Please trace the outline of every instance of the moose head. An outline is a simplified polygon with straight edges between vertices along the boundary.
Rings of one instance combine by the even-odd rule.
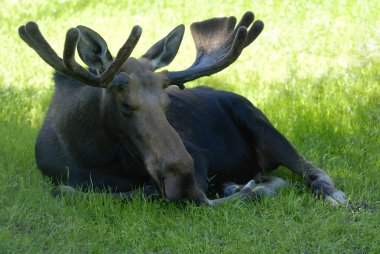
[[[169,123],[166,117],[166,110],[170,101],[166,91],[167,86],[175,85],[183,89],[184,83],[219,72],[234,62],[239,56],[244,48],[252,43],[262,31],[264,25],[260,20],[254,21],[254,14],[247,11],[238,24],[235,17],[223,18],[216,18],[192,24],[191,29],[196,48],[196,58],[194,62],[188,69],[180,71],[155,71],[171,63],[178,51],[184,34],[184,26],[180,25],[174,29],[165,37],[152,46],[143,56],[137,59],[130,56],[142,33],[142,29],[138,26],[134,27],[129,37],[114,58],[112,56],[104,39],[96,32],[85,26],[79,26],[68,30],[64,46],[63,58],[59,57],[42,35],[36,23],[30,22],[19,28],[19,35],[29,46],[33,48],[42,59],[56,70],[86,85],[101,89],[101,113],[104,120],[106,128],[112,132],[113,137],[142,163],[154,181],[162,196],[169,201],[194,200],[200,203],[210,203],[203,192],[197,185],[194,174],[194,161],[187,151],[180,137]],[[90,69],[85,69],[75,61],[76,48],[81,59]]]

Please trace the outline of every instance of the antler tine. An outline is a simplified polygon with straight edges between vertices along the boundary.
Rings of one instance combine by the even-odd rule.
[[[238,25],[236,26],[239,27],[243,26],[248,28],[252,23],[254,20],[254,16],[253,12],[248,11],[248,12],[245,13],[241,19]]]
[[[97,86],[95,87],[101,86],[99,77],[85,69],[79,64],[75,60],[75,53],[76,47],[78,43],[80,34],[77,28],[72,28],[67,31],[64,47],[63,58],[64,65],[71,71],[71,75],[78,80],[92,86]]]
[[[183,83],[205,76],[208,76],[220,71],[232,64],[240,55],[243,49],[250,44],[256,39],[263,29],[263,22],[259,20],[253,23],[252,27],[248,31],[247,29],[252,23],[254,19],[254,16],[252,12],[246,12],[243,16],[239,23],[235,29],[236,17],[210,19],[202,22],[193,23],[191,26],[191,30],[197,51],[197,55],[193,64],[186,70],[168,73],[172,85],[176,85],[183,89]]]
[[[246,47],[252,43],[258,36],[262,31],[264,27],[264,23],[260,20],[256,20],[253,24],[248,33],[246,40],[245,47]],[[243,26],[247,28],[251,25],[254,20],[254,14],[251,12],[246,12],[243,16],[241,20],[237,26],[237,28]]]
[[[114,60],[109,66],[102,74],[100,78],[100,83],[103,84],[107,84],[111,82],[114,77],[118,72],[124,63],[128,58],[132,52],[140,38],[142,31],[141,27],[137,26],[134,26],[131,32],[129,37],[122,47],[120,49],[117,54],[115,59]]]
[[[26,25],[20,26],[18,31],[19,35],[30,47],[34,49],[39,56],[47,63],[52,67],[66,74],[71,74],[64,65],[62,60],[51,47],[48,42],[44,39],[36,23],[32,22],[28,22]]]
[[[246,40],[245,47],[246,47],[252,43],[260,34],[264,28],[264,23],[260,20],[258,20],[254,22],[252,26],[248,32],[248,34]]]

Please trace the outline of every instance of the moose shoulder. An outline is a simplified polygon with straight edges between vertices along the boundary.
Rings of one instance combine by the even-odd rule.
[[[212,206],[235,200],[249,201],[267,195],[274,195],[279,187],[287,183],[280,178],[264,176],[266,172],[284,166],[303,178],[316,196],[320,196],[336,204],[345,202],[345,195],[334,187],[333,181],[325,172],[308,162],[271,124],[263,113],[242,96],[205,87],[184,89],[183,84],[198,78],[211,75],[226,68],[238,58],[244,48],[251,44],[263,30],[263,24],[260,20],[254,21],[254,13],[246,12],[238,24],[235,17],[211,19],[191,24],[191,29],[197,52],[196,58],[192,66],[185,70],[154,72],[159,68],[166,66],[175,58],[184,34],[184,26],[179,26],[155,44],[139,60],[130,56],[141,35],[141,27],[134,27],[127,41],[113,59],[103,38],[93,30],[84,26],[70,29],[67,33],[62,60],[44,39],[36,23],[31,22],[19,28],[19,35],[47,63],[55,69],[55,92],[36,143],[36,161],[39,169],[57,185],[64,185],[75,192],[74,188],[101,190],[112,190],[115,196],[128,196],[134,188],[143,187],[147,196],[157,192],[168,201],[192,200],[198,203]],[[209,179],[223,198],[211,200],[206,197],[209,186]],[[89,70],[85,69],[75,61],[76,48],[83,62],[89,66]]]

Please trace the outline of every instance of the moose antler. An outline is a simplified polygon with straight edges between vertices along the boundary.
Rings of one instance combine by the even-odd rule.
[[[256,39],[263,29],[264,25],[261,20],[256,20],[248,31],[248,28],[254,20],[254,14],[251,12],[246,12],[243,16],[236,28],[235,27],[237,21],[235,17],[214,18],[200,22],[193,23],[191,26],[191,30],[197,52],[195,62],[187,69],[182,71],[172,72],[169,73],[170,85],[177,85],[183,88],[184,83],[204,76],[208,76],[220,71],[232,64],[239,56],[244,48],[252,43]]]
[[[120,49],[116,57],[106,70],[100,75],[94,74],[84,68],[75,61],[75,51],[79,40],[80,34],[78,28],[72,28],[67,31],[64,48],[63,59],[59,57],[42,35],[36,23],[32,22],[28,22],[27,24],[19,27],[19,35],[30,47],[34,49],[39,56],[47,63],[55,69],[77,80],[92,86],[99,87],[107,87],[118,72],[123,64],[129,57],[137,43],[141,35],[142,30],[138,25],[133,28],[129,37],[125,43]]]

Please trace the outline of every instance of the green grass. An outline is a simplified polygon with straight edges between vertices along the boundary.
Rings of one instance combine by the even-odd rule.
[[[63,0],[42,1],[0,0],[2,11],[0,15],[0,230],[0,253],[153,253],[221,253],[380,253],[380,172],[380,21],[378,13],[380,1],[320,1],[316,0],[294,1],[243,1],[114,1]],[[133,25],[140,24],[143,28],[143,35],[133,55],[140,56],[150,46],[181,22],[188,27],[192,22],[216,16],[241,15],[247,10],[251,10],[266,23],[264,31],[253,45],[246,49],[238,61],[222,73],[193,82],[188,87],[205,84],[244,95],[264,111],[274,124],[310,160],[327,171],[353,202],[367,201],[368,208],[333,208],[327,203],[314,198],[307,187],[284,168],[273,174],[287,178],[292,183],[275,198],[268,198],[256,203],[227,205],[213,209],[188,204],[183,206],[157,201],[148,201],[138,195],[131,203],[125,204],[103,197],[92,197],[88,199],[52,198],[49,193],[51,184],[41,176],[34,162],[34,142],[48,105],[53,89],[51,78],[52,69],[18,38],[17,27],[32,19],[37,22],[50,43],[58,52],[62,52],[65,33],[68,28],[81,24],[94,28],[105,38],[114,54],[126,38]],[[169,70],[179,70],[191,65],[195,54],[191,37],[188,30],[178,56],[170,66]]]

